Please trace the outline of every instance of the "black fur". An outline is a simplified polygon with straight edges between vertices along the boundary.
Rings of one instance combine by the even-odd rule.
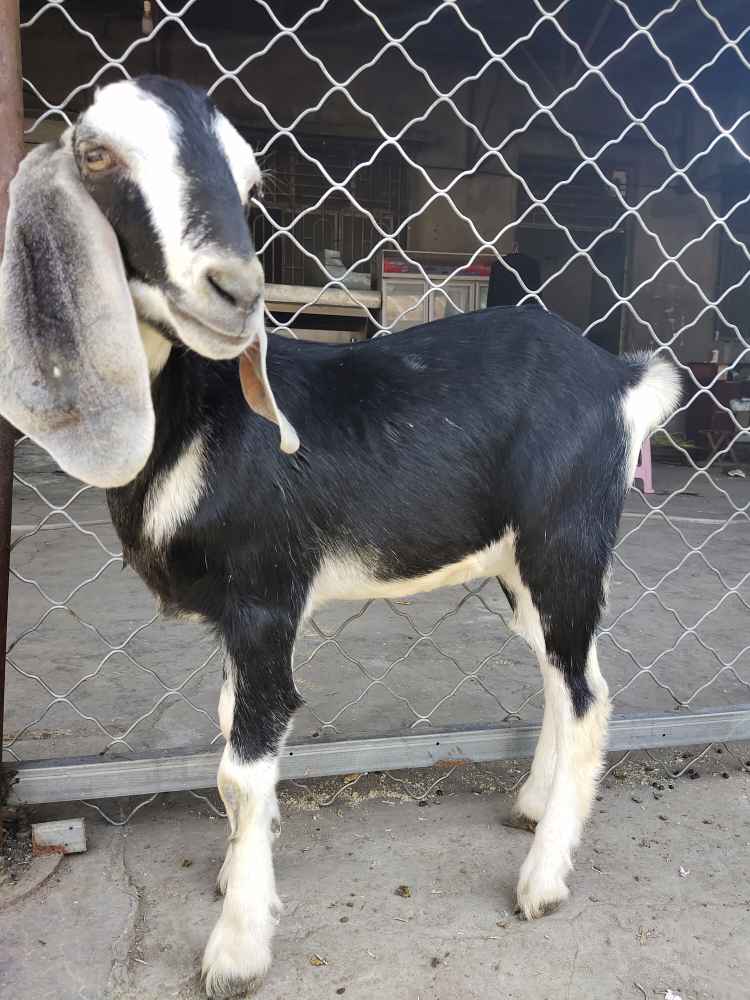
[[[541,614],[549,653],[565,674],[578,715],[585,712],[591,697],[585,678],[586,652],[599,619],[606,572],[624,499],[626,442],[620,403],[626,389],[639,381],[644,366],[615,358],[589,343],[564,321],[536,307],[494,309],[447,319],[398,336],[335,348],[272,337],[268,354],[269,373],[279,404],[299,432],[302,449],[292,457],[279,452],[277,428],[249,410],[241,394],[236,362],[217,363],[175,350],[154,386],[158,439],[149,465],[132,485],[109,493],[110,508],[128,557],[169,609],[202,613],[216,628],[241,666],[241,684],[252,697],[242,699],[232,738],[245,757],[253,757],[277,743],[297,702],[291,677],[291,648],[312,580],[326,553],[360,553],[382,579],[417,577],[457,561],[515,529],[520,571]],[[169,469],[199,430],[208,444],[205,494],[196,513],[161,552],[153,551],[141,536],[143,500],[150,483]]]
[[[81,179],[117,234],[120,250],[128,277],[135,277],[148,284],[165,286],[167,282],[167,271],[165,257],[144,198],[138,186],[128,178],[118,173],[92,181],[83,174]]]

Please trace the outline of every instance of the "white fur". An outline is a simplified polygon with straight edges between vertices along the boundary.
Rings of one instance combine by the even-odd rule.
[[[172,345],[153,325],[141,320],[138,324],[151,378],[154,379],[162,370],[168,359]]]
[[[200,335],[196,335],[196,323],[192,318],[184,313],[179,313],[164,291],[159,287],[145,283],[135,277],[129,280],[129,289],[138,315],[150,325],[161,323],[177,332],[184,343],[205,356],[218,358],[236,356],[236,344],[230,348],[235,353],[217,353],[212,345],[202,342],[213,331],[205,323],[198,327]],[[206,255],[201,255],[202,265],[206,263]],[[194,293],[193,298],[200,299],[200,293]]]
[[[224,679],[220,693],[218,708],[219,723],[222,734],[228,744],[230,740],[235,708],[235,674],[236,668],[228,653],[225,658]],[[225,857],[217,878],[217,886],[220,893],[225,894],[230,871],[233,848],[233,840],[229,841]],[[269,808],[271,816],[271,834],[274,839],[279,836],[281,827],[280,812],[277,799],[274,791]],[[277,759],[292,728],[291,720],[285,735],[280,742],[276,755]]]
[[[178,326],[178,322],[163,291],[155,286],[148,284],[132,277],[129,281],[129,289],[139,317],[143,317],[155,323],[163,323],[174,329]]]
[[[539,822],[544,814],[553,780],[556,761],[556,738],[552,711],[545,706],[541,731],[535,751],[530,773],[520,790],[513,809],[514,815],[523,820],[528,820],[535,824]]]
[[[628,483],[632,483],[640,450],[644,440],[669,415],[673,412],[679,401],[681,393],[681,386],[678,371],[673,365],[656,355],[648,357],[646,371],[639,384],[629,389],[623,400],[623,416],[630,433],[630,442],[628,466]]]
[[[221,688],[218,707],[218,712],[220,728],[225,740],[229,743],[235,708],[235,689],[233,672],[234,668],[228,656],[225,666],[225,677]]]
[[[203,957],[203,972],[208,996],[227,995],[234,991],[250,991],[259,985],[271,963],[271,941],[282,907],[276,891],[272,859],[272,828],[278,813],[275,790],[278,773],[277,756],[268,756],[251,763],[243,763],[231,748],[226,746],[219,769],[218,786],[229,817],[231,842],[222,876],[225,894],[221,915],[211,934]]]
[[[166,617],[173,617],[178,621],[204,625],[210,622],[205,616],[198,612],[183,611],[179,610],[175,611],[173,607],[162,608]]]
[[[454,563],[420,577],[383,580],[377,579],[372,568],[363,557],[351,553],[333,554],[325,559],[314,579],[308,598],[305,616],[332,600],[365,600],[373,598],[396,598],[459,584],[482,577],[513,575],[514,559],[514,535],[509,532],[495,543]]]
[[[520,910],[528,920],[540,916],[566,899],[569,893],[565,880],[572,865],[572,856],[594,797],[596,782],[602,767],[609,707],[607,686],[599,670],[596,652],[592,644],[585,674],[595,700],[581,719],[575,716],[569,691],[562,672],[544,655],[539,658],[544,679],[545,697],[545,717],[550,714],[555,746],[554,765],[546,803],[539,818],[532,846],[522,866],[517,887],[517,899]],[[543,796],[545,791],[539,783],[528,794]],[[549,768],[545,760],[542,772],[549,780]]]
[[[244,205],[247,201],[250,190],[261,182],[261,173],[251,148],[223,114],[217,114],[214,123],[214,131],[221,144],[230,167],[232,175]]]
[[[545,688],[545,704],[542,727],[535,752],[530,775],[522,787],[514,807],[514,813],[534,822],[538,822],[544,814],[556,766],[556,738],[553,714]],[[516,612],[513,627],[527,642],[536,655],[543,670],[547,663],[546,646],[540,617],[533,603],[530,592],[521,579],[517,565],[514,560],[511,573],[506,571],[504,582],[513,593],[516,601]]]
[[[144,533],[155,546],[165,545],[183,523],[187,522],[195,513],[205,488],[204,467],[205,461],[203,439],[198,433],[183,452],[175,464],[165,475],[154,480],[149,489],[144,506]]]
[[[228,653],[225,658],[224,673],[224,680],[220,692],[218,707],[218,713],[220,729],[226,742],[229,743],[231,735],[235,706],[235,692],[234,665]],[[220,893],[225,894],[231,865],[232,843],[230,839],[225,856],[217,878],[217,886]]]

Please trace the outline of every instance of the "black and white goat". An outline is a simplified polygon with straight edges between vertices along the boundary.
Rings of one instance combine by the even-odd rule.
[[[180,83],[150,77],[107,85],[61,140],[31,153],[13,183],[7,247],[0,284],[0,411],[76,476],[109,489],[108,502],[126,556],[170,612],[200,616],[214,627],[228,654],[218,711],[226,743],[217,781],[232,832],[218,884],[226,896],[202,963],[207,990],[214,997],[257,986],[271,962],[271,940],[279,913],[270,846],[280,827],[275,791],[278,755],[300,701],[292,676],[293,642],[305,617],[327,600],[409,594],[488,575],[500,577],[520,630],[538,656],[544,680],[546,712],[533,766],[515,806],[519,820],[537,829],[518,881],[517,902],[526,918],[538,917],[567,897],[566,879],[601,767],[609,705],[594,646],[618,521],[643,437],[672,413],[680,394],[675,370],[659,358],[617,359],[593,346],[562,320],[538,307],[502,308],[458,316],[391,337],[339,348],[265,337],[262,276],[246,224],[246,205],[261,176],[251,149],[204,95]]]

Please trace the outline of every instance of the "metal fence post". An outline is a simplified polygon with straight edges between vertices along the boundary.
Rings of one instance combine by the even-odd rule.
[[[19,0],[0,0],[0,253],[4,244],[5,226],[8,207],[8,187],[23,154],[23,103],[22,99],[19,15]],[[0,417],[0,749],[3,733],[7,616],[14,445],[16,435],[13,427]]]

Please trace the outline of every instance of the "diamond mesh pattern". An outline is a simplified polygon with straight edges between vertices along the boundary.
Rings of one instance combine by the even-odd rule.
[[[615,349],[656,348],[678,363],[692,392],[679,413],[656,439],[673,463],[655,467],[657,494],[631,493],[618,545],[599,651],[619,713],[717,707],[750,702],[750,584],[747,480],[724,475],[744,458],[748,433],[728,401],[727,372],[739,375],[750,360],[748,324],[750,201],[750,15],[741,3],[697,0],[651,3],[516,0],[509,4],[354,1],[230,4],[226,18],[204,0],[172,5],[156,0],[152,24],[140,14],[73,2],[22,3],[28,142],[42,141],[61,123],[73,121],[97,84],[155,69],[201,83],[250,138],[263,165],[296,164],[294,175],[272,174],[254,224],[267,274],[289,259],[314,292],[290,313],[268,313],[268,326],[295,334],[332,290],[341,290],[378,337],[439,301],[461,311],[457,290],[465,265],[504,255],[518,239],[542,257],[542,281],[523,292],[579,323],[594,340],[615,333]],[[63,478],[27,441],[19,442],[15,487],[6,756],[13,759],[201,745],[219,738],[215,707],[220,661],[213,639],[194,626],[161,621],[142,585],[122,564],[101,494]],[[309,623],[297,646],[296,676],[307,705],[295,732],[300,739],[540,717],[542,691],[530,655],[507,627],[507,607],[496,580],[413,599],[331,607]],[[378,266],[381,251],[396,252],[422,290],[386,317],[351,279]],[[352,236],[342,270],[327,267],[316,232]],[[419,249],[440,248],[461,250],[460,262],[437,274]],[[711,422],[697,447],[686,430],[700,401],[708,401]],[[726,366],[701,373],[691,364],[716,348]],[[356,155],[333,156],[357,140]]]

